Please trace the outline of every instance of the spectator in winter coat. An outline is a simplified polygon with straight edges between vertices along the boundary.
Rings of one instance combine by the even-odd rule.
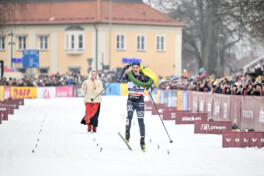
[[[98,94],[103,90],[103,86],[101,80],[99,80],[99,77],[97,72],[94,68],[93,70],[91,70],[89,74],[89,78],[85,81],[83,82],[82,89],[81,89],[83,93],[85,93],[84,101],[86,109],[85,113],[85,117],[82,119],[81,123],[85,125],[87,124],[88,126],[88,132],[91,132],[92,129],[94,133],[95,132],[96,132],[98,125],[98,121],[100,110],[100,104],[102,100],[101,96]]]

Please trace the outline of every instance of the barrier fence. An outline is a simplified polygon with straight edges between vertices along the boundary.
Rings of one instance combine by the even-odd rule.
[[[159,109],[159,106],[172,107],[177,107],[177,110],[188,110],[194,113],[199,112],[208,114],[208,119],[212,119],[216,121],[232,121],[232,124],[237,125],[242,131],[248,128],[252,128],[256,131],[264,131],[264,97],[249,96],[229,95],[193,91],[161,90],[155,90],[152,94],[152,96]],[[80,97],[84,96],[81,92],[81,85],[77,86],[48,87],[16,87],[0,86],[0,97],[1,101],[11,98],[14,99],[37,98],[45,98],[68,97]],[[112,83],[103,94],[107,96],[110,95],[127,95],[127,84],[123,83]],[[160,109],[160,114],[164,113]],[[105,83],[106,87],[109,83]],[[156,113],[153,109],[154,115]]]

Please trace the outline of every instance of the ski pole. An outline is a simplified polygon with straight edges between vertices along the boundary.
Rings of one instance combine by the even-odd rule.
[[[149,92],[149,94],[155,107],[158,114],[162,123],[165,130],[167,134],[171,144],[173,141],[172,139],[171,141],[171,139],[166,128],[162,119],[158,110],[158,108],[157,108],[155,103],[152,97],[151,92]]]
[[[112,83],[112,82],[109,84],[99,93],[98,94],[95,98],[91,98],[92,103],[94,100],[95,99],[100,95],[102,94],[102,92],[106,90],[108,86],[109,87]]]

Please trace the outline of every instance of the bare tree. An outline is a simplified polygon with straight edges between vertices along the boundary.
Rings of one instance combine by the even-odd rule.
[[[184,67],[192,65],[196,63],[198,68],[204,67],[209,74],[215,74],[218,76],[222,76],[225,65],[230,67],[229,57],[227,58],[227,50],[230,57],[230,51],[239,40],[244,36],[246,32],[239,24],[239,20],[234,18],[231,14],[236,12],[229,9],[232,9],[231,5],[226,2],[233,1],[241,1],[239,0],[223,0],[219,1],[209,0],[168,0],[164,1],[156,0],[149,0],[149,4],[167,14],[174,19],[184,23],[187,25],[183,31],[183,65]],[[241,10],[245,15],[248,8],[244,8],[245,12]],[[264,15],[258,17],[258,22],[259,22]],[[258,10],[256,13],[263,13]],[[252,25],[257,30],[256,26]]]

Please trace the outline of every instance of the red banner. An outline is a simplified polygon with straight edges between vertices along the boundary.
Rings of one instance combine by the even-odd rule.
[[[231,96],[229,95],[221,95],[221,100],[220,115],[220,121],[230,121],[230,100]]]
[[[3,120],[8,120],[8,114],[7,107],[3,106],[0,106],[0,111],[2,119]]]
[[[206,111],[208,115],[208,119],[212,119],[212,110],[213,100],[213,96],[211,94],[207,94],[207,95],[208,96],[204,95],[206,98]]]
[[[156,106],[158,110],[160,115],[162,115],[164,106],[164,104],[155,104],[155,105],[153,103],[152,105],[152,115],[158,115],[158,113],[155,107],[155,106],[156,105]]]
[[[241,128],[241,102],[242,96],[237,95],[233,95],[231,96],[230,105],[230,119],[234,125],[235,124],[239,128]]]
[[[176,113],[191,112],[190,110],[176,110],[176,108],[174,109],[164,109],[163,112],[163,120],[175,120],[176,116]]]
[[[248,96],[244,96],[242,99],[241,112],[241,128],[243,131],[248,128],[253,128],[254,130],[254,118],[257,118],[257,114],[255,110],[255,106],[259,106],[256,103],[256,98],[253,98]]]
[[[192,113],[193,112],[192,109],[192,104],[193,106],[192,102],[192,98],[193,92],[192,91],[188,91],[187,93],[187,97],[188,111],[189,109]]]
[[[221,119],[220,115],[221,103],[221,95],[215,94],[211,95],[213,96],[213,105],[212,110],[213,108],[212,113],[212,119],[214,119],[216,121],[220,121]]]
[[[175,123],[178,124],[194,124],[195,121],[207,121],[207,113],[176,113],[176,118]]]
[[[192,111],[192,112],[196,113],[194,112],[199,112],[198,105],[198,96],[197,92],[192,92],[192,109],[191,107]]]
[[[258,148],[264,147],[264,132],[223,132],[222,142],[222,146],[225,147],[239,147],[243,148],[248,147],[260,147]]]
[[[152,102],[150,101],[145,101],[144,103],[144,107],[145,111],[152,111]]]
[[[230,121],[195,121],[194,133],[211,134],[222,134],[223,131],[232,131],[232,122]]]
[[[264,99],[261,97],[257,97],[255,98],[254,115],[254,130],[257,131],[264,131]]]
[[[197,92],[198,98],[198,103],[199,109],[198,107],[198,112],[206,112],[207,111],[206,108],[206,97],[210,96],[207,94],[209,93],[205,93],[199,92],[198,94]]]

